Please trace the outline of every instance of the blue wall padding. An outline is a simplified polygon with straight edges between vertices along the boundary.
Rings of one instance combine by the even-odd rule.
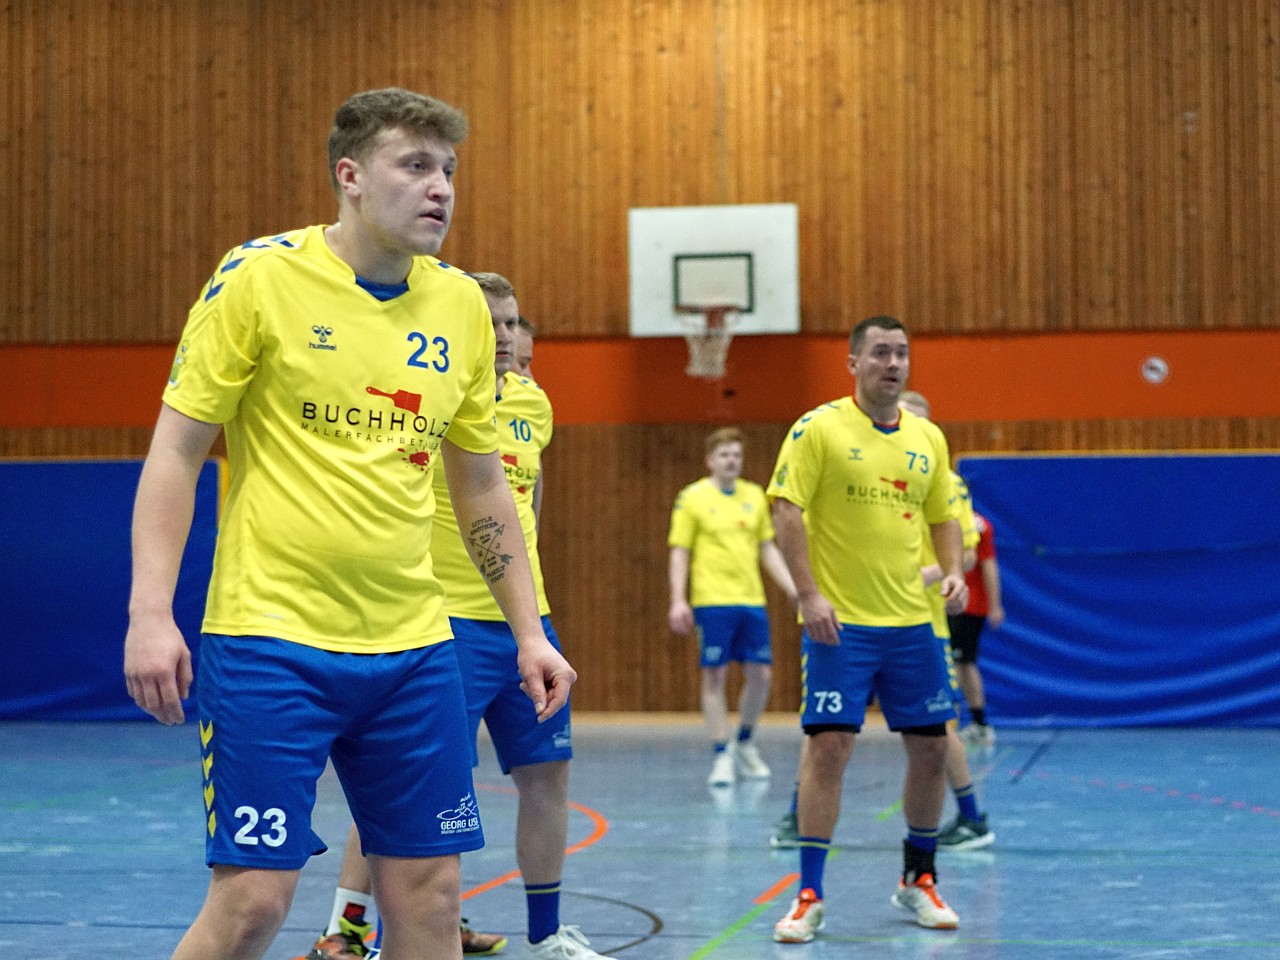
[[[1280,456],[1272,454],[1172,454],[1117,456],[974,456],[959,461],[978,510],[994,521],[1008,620],[1001,630],[984,632],[980,660],[992,723],[1038,727],[1154,725],[1280,726]]]
[[[42,462],[0,460],[0,579],[6,595],[0,609],[0,643],[5,655],[0,671],[0,720],[62,720],[93,721],[146,718],[128,697],[123,676],[123,653],[131,575],[131,516],[141,461],[66,460]],[[197,485],[195,515],[179,578],[175,606],[176,619],[195,657],[213,556],[219,497],[218,461],[205,463]]]

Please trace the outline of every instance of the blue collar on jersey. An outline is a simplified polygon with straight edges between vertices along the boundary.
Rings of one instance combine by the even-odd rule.
[[[408,292],[410,287],[406,281],[396,284],[385,284],[363,278],[357,275],[355,278],[357,285],[381,302],[390,301]]]
[[[902,421],[901,410],[896,421],[891,424],[885,424],[877,421],[868,413],[860,407],[855,398],[851,398],[853,401],[853,409],[858,414],[862,416],[878,431],[886,435],[894,433],[900,429]]]

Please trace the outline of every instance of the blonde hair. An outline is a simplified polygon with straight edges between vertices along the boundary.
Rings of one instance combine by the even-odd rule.
[[[499,300],[515,296],[514,286],[503,276],[494,272],[475,272],[470,275],[487,295]]]
[[[735,443],[744,444],[742,431],[735,427],[723,427],[713,431],[705,440],[705,452],[708,456],[713,453],[715,449],[724,444]]]
[[[928,400],[919,392],[912,390],[903,390],[899,397],[899,406],[906,405],[919,408],[924,411],[923,416],[927,419],[931,417],[931,406]]]
[[[397,87],[390,87],[353,94],[338,108],[328,140],[328,159],[331,184],[336,192],[339,188],[336,175],[336,164],[344,158],[362,161],[376,145],[383,130],[402,129],[418,135],[440,139],[452,144],[460,143],[466,137],[468,125],[465,115],[458,109],[438,99]]]

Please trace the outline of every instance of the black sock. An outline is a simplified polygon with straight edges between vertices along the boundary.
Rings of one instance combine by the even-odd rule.
[[[933,874],[936,881],[935,858],[934,851],[924,850],[913,845],[908,841],[904,839],[903,844],[904,865],[903,878],[904,883],[910,885],[919,877],[924,874]]]

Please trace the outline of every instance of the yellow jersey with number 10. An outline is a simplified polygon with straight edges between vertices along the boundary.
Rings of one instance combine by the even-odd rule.
[[[548,396],[534,380],[508,372],[496,405],[498,448],[517,511],[529,557],[541,616],[550,613],[537,546],[537,520],[533,505],[534,488],[541,474],[541,456],[552,440],[553,412]],[[454,617],[490,621],[504,620],[503,614],[468,552],[450,501],[443,469],[434,478],[437,507],[431,548],[436,574],[445,586],[447,614]],[[503,549],[501,534],[476,547],[486,555],[499,555]]]

